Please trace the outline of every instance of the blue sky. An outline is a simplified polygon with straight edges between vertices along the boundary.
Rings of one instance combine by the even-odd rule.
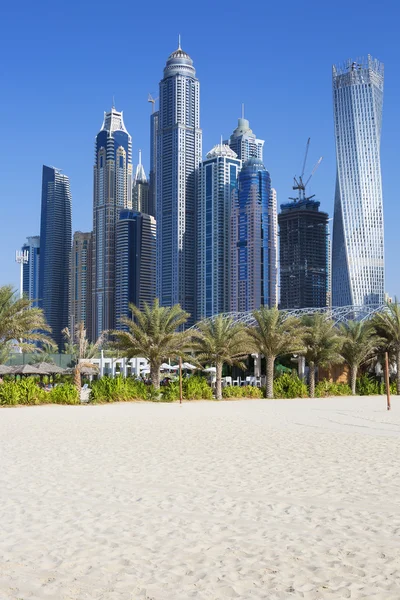
[[[251,127],[258,137],[265,139],[264,160],[278,194],[278,204],[285,202],[291,194],[292,176],[300,172],[307,137],[311,137],[308,170],[322,154],[324,159],[309,188],[321,202],[321,207],[332,215],[335,178],[335,153],[333,131],[331,87],[331,65],[346,59],[371,54],[385,63],[385,90],[381,155],[384,193],[386,264],[386,288],[389,294],[400,296],[399,241],[400,207],[398,187],[400,123],[398,100],[400,93],[398,28],[400,6],[397,0],[383,0],[379,3],[337,0],[333,2],[256,0],[250,2],[204,0],[198,3],[140,2],[121,0],[117,3],[99,1],[7,2],[2,11],[0,49],[2,58],[1,75],[2,142],[0,146],[0,285],[7,283],[18,285],[19,277],[13,254],[29,235],[39,234],[42,163],[59,167],[70,177],[73,200],[73,229],[91,230],[94,139],[102,123],[103,112],[110,109],[114,95],[117,110],[123,110],[125,123],[133,139],[134,163],[141,147],[147,172],[149,161],[149,116],[152,106],[146,102],[148,93],[158,96],[158,85],[166,59],[176,47],[178,34],[182,35],[182,48],[192,56],[201,84],[201,124],[203,131],[203,154],[235,128],[243,101]]]

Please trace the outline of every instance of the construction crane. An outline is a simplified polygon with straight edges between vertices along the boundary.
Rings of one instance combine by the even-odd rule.
[[[152,113],[156,112],[155,111],[155,104],[158,99],[158,96],[157,98],[153,98],[151,94],[149,92],[148,97],[148,102],[151,103],[152,103]]]
[[[295,201],[308,200],[312,199],[315,196],[306,197],[305,192],[307,186],[313,176],[317,170],[323,159],[322,155],[315,165],[311,173],[306,182],[304,182],[304,176],[307,160],[310,142],[310,138],[308,138],[306,146],[305,156],[304,158],[301,175],[297,178],[295,175],[294,180],[293,190],[298,190],[298,198],[288,198]]]

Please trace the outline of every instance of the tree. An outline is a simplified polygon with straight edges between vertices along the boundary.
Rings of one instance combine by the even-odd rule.
[[[222,400],[222,369],[224,364],[235,365],[244,370],[245,365],[242,361],[251,351],[250,340],[245,328],[240,324],[235,322],[230,318],[219,315],[212,319],[199,322],[196,329],[192,332],[192,342],[191,346],[196,355],[198,361],[203,364],[210,363],[216,367],[216,396],[217,400]]]
[[[280,356],[294,352],[299,352],[303,347],[301,336],[302,329],[297,318],[288,316],[285,312],[279,311],[276,307],[270,308],[263,306],[259,310],[255,310],[253,314],[256,324],[248,328],[248,334],[256,351],[263,355],[266,360],[266,376],[267,398],[273,398],[273,380],[275,359]]]
[[[79,393],[81,389],[81,379],[82,369],[85,367],[93,368],[93,364],[87,361],[98,353],[104,341],[105,336],[105,332],[99,337],[95,343],[91,343],[88,339],[86,330],[83,322],[76,324],[74,337],[68,328],[64,328],[62,331],[65,341],[65,352],[72,355],[74,364],[74,384]]]
[[[397,370],[397,376],[396,380],[397,394],[400,395],[400,305],[396,297],[395,303],[387,303],[385,310],[375,315],[373,322],[378,335],[382,338],[384,350],[388,352],[395,359]]]
[[[17,341],[20,348],[25,352],[29,351],[36,352],[41,352],[40,344],[53,344],[53,340],[46,334],[51,333],[51,329],[46,322],[42,309],[36,308],[32,308],[32,301],[26,297],[21,298],[17,298],[16,293],[11,286],[8,285],[0,287],[0,354],[3,360],[6,360],[11,350],[12,343]]]
[[[375,329],[370,321],[350,321],[341,325],[339,329],[342,339],[342,346],[340,353],[346,363],[350,369],[350,382],[353,396],[356,394],[356,381],[359,367],[373,359],[377,352],[380,340],[376,333]]]
[[[188,348],[189,333],[182,331],[178,331],[186,322],[189,316],[178,304],[171,307],[161,307],[157,298],[152,305],[144,304],[143,311],[133,304],[128,305],[132,315],[132,319],[125,317],[120,320],[121,324],[127,329],[113,332],[114,346],[129,358],[140,356],[146,358],[150,365],[150,376],[155,389],[160,389],[160,368],[163,361],[179,356],[184,357]]]
[[[340,352],[342,345],[342,339],[338,330],[333,321],[327,318],[325,314],[321,313],[317,313],[303,317],[303,324],[305,327],[303,335],[303,340],[305,348],[304,356],[309,366],[309,387],[310,397],[313,398],[315,394],[315,367],[326,366],[343,362]]]

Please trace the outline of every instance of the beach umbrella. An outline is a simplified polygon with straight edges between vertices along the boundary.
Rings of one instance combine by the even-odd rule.
[[[9,374],[12,372],[12,368],[6,365],[0,365],[0,376],[4,375]]]
[[[173,370],[173,367],[170,367],[172,366],[166,363],[162,363],[160,369],[163,370]]]
[[[172,371],[178,371],[179,369],[179,365],[173,365],[175,366],[171,366],[170,369]]]
[[[216,373],[216,367],[211,367],[203,369],[204,372],[211,373]]]
[[[39,369],[41,369],[45,371],[49,374],[66,374],[67,370],[54,364],[45,362],[39,362],[41,363],[36,363],[30,366],[41,368]]]
[[[199,367],[197,367],[187,362],[185,362],[182,364],[182,368],[188,370],[195,370]]]
[[[19,365],[12,367],[12,368],[10,372],[11,373],[15,375],[47,375],[50,373],[49,372],[42,369],[37,366],[31,365]]]

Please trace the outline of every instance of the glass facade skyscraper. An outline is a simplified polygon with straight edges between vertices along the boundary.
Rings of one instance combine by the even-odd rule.
[[[27,238],[27,242],[22,247],[22,252],[28,252],[28,262],[23,264],[23,294],[32,301],[32,307],[39,307],[39,273],[40,251],[40,236],[32,236]]]
[[[157,176],[156,178],[157,158],[157,138],[159,114],[159,111],[155,111],[151,114],[150,121],[150,160],[149,183],[149,208],[148,213],[154,217],[156,217],[156,184]]]
[[[139,162],[136,169],[135,175],[133,179],[132,194],[132,210],[139,212],[142,212],[146,214],[151,214],[149,211],[151,207],[149,205],[149,184],[142,164],[141,155],[141,151],[139,151]]]
[[[39,278],[39,301],[46,319],[52,330],[52,337],[61,350],[63,342],[61,330],[68,326],[69,300],[69,277],[72,229],[71,216],[71,196],[69,178],[54,167],[43,166],[41,212],[40,245]]]
[[[88,339],[92,338],[91,326],[92,326],[91,314],[92,308],[92,265],[93,261],[92,252],[92,233],[76,231],[73,236],[71,259],[70,282],[70,331],[74,337],[76,326],[83,321],[86,330]]]
[[[271,289],[276,289],[276,268],[271,274],[269,256],[269,235],[271,218],[275,218],[271,213],[271,198],[272,192],[270,176],[260,159],[254,157],[245,162],[239,175],[237,188],[234,193],[231,220],[231,290],[230,303],[231,311],[250,311],[258,308],[262,305],[276,305],[276,297],[271,297]]]
[[[121,317],[129,316],[129,310],[128,306],[131,302],[143,310],[144,303],[151,304],[155,298],[156,290],[156,223],[153,216],[129,210],[122,210],[117,224],[116,247],[117,284],[116,289],[116,328],[121,329],[120,321]]]
[[[208,153],[200,168],[200,191],[198,209],[197,269],[198,285],[197,289],[198,307],[198,319],[229,311],[230,277],[230,222],[233,193],[236,187],[238,174],[241,168],[241,162],[237,157],[236,153],[226,145],[219,144]]]
[[[94,340],[105,330],[109,330],[115,328],[115,274],[116,270],[115,247],[115,232],[120,210],[132,208],[132,142],[131,137],[125,127],[123,119],[123,113],[116,111],[114,106],[110,112],[104,113],[104,120],[95,142],[93,236],[93,291],[92,332]]]
[[[242,160],[243,163],[253,156],[263,161],[263,152],[264,140],[258,139],[251,129],[248,120],[243,117],[238,119],[238,125],[230,137],[229,141],[225,141],[224,143],[229,145],[232,150],[237,154],[238,158]]]
[[[380,159],[380,149],[383,97],[384,73],[383,64],[369,56],[366,60],[348,61],[345,65],[333,67],[333,95],[337,169],[332,248],[332,306],[381,304],[384,300],[384,245],[383,206]]]
[[[162,306],[171,306],[178,303],[191,315],[188,321],[188,325],[194,324],[196,316],[196,219],[198,196],[198,171],[202,156],[202,133],[200,127],[200,85],[190,56],[180,47],[168,57],[159,89],[159,108],[157,142],[156,188],[157,202],[157,294]]]

